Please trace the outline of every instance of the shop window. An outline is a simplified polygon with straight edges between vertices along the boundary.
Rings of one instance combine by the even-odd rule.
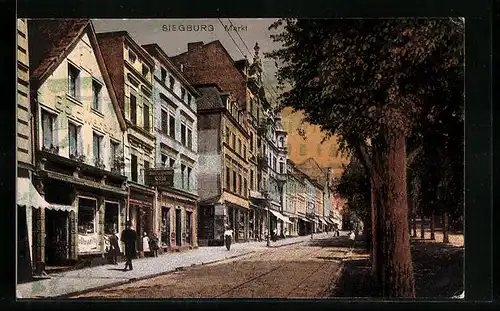
[[[162,226],[161,239],[162,245],[169,246],[170,244],[170,209],[166,207],[162,207]]]
[[[105,204],[104,225],[104,233],[107,234],[119,233],[119,205],[116,203],[106,202]]]
[[[91,199],[79,198],[78,213],[78,234],[92,234],[98,232],[96,227],[97,223],[96,219],[97,211],[97,201]]]

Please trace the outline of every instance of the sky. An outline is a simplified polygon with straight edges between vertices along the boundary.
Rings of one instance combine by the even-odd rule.
[[[156,43],[165,51],[168,56],[175,56],[186,51],[188,42],[202,41],[206,43],[216,40],[220,41],[234,60],[243,59],[245,54],[251,63],[254,53],[254,47],[257,41],[260,47],[259,51],[264,71],[264,82],[267,86],[266,93],[274,100],[280,92],[276,89],[277,81],[275,74],[277,69],[274,60],[263,58],[263,53],[271,51],[280,47],[278,43],[274,43],[270,37],[273,32],[267,29],[277,19],[234,19],[223,18],[217,19],[92,19],[96,32],[123,31],[128,31],[132,38],[140,44]],[[230,26],[231,22],[239,31],[232,30],[226,31],[223,25]]]

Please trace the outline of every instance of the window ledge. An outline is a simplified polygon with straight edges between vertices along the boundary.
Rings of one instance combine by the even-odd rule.
[[[66,94],[66,98],[72,102],[78,105],[83,106],[83,103],[78,99],[67,93]]]
[[[104,118],[104,114],[98,110],[97,110],[93,108],[91,108],[91,111],[102,118]]]

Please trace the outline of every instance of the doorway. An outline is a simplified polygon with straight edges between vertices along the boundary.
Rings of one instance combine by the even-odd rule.
[[[181,246],[181,240],[182,236],[181,235],[182,225],[181,212],[182,212],[180,208],[177,208],[176,211],[176,216],[175,220],[176,224],[176,244],[177,246]]]
[[[18,207],[17,223],[18,237],[18,242],[17,249],[18,253],[17,262],[17,282],[20,283],[31,280],[32,274],[32,270],[30,252],[30,248],[28,235],[28,231],[26,211],[26,207]]]
[[[190,246],[192,243],[192,227],[191,229],[192,222],[191,220],[192,216],[192,212],[188,211],[186,211],[186,234],[187,242]]]
[[[161,241],[162,245],[166,246],[170,246],[170,208],[166,207],[162,207],[162,224]]]
[[[50,266],[55,266],[67,264],[67,261],[70,256],[69,244],[70,246],[69,221],[69,212],[46,209],[45,214],[45,229],[46,233],[45,242],[46,255],[45,256],[46,264]]]

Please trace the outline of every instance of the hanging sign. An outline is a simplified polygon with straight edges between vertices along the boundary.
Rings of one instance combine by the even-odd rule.
[[[155,187],[173,187],[173,182],[174,170],[170,168],[150,168],[150,169],[146,171],[146,178],[148,186]]]

